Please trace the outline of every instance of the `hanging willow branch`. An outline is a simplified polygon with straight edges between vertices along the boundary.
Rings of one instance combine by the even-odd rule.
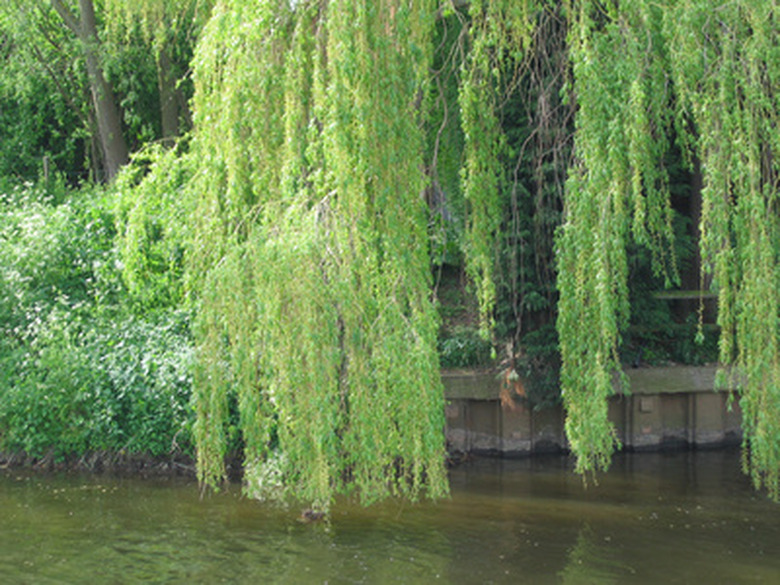
[[[653,249],[659,271],[664,269],[660,259],[671,228],[663,159],[669,136],[675,135],[689,161],[699,159],[703,178],[701,240],[704,270],[712,273],[719,298],[721,365],[731,367],[727,382],[740,390],[744,433],[744,465],[757,487],[766,487],[773,498],[780,496],[780,370],[778,366],[778,162],[778,101],[777,16],[771,3],[738,1],[716,7],[700,0],[611,4],[574,2],[568,3],[572,33],[570,44],[578,103],[576,148],[579,164],[570,173],[565,222],[558,241],[560,305],[559,328],[563,358],[563,388],[567,411],[567,431],[581,471],[605,466],[614,443],[614,433],[606,417],[606,396],[612,392],[611,373],[620,369],[615,351],[628,311],[625,286],[625,245],[628,234]],[[675,278],[672,265],[666,277]]]
[[[537,0],[496,0],[488,2],[471,2],[469,9],[471,24],[471,47],[463,67],[463,80],[460,86],[459,99],[461,122],[465,140],[462,176],[464,198],[469,202],[469,218],[466,237],[467,270],[477,289],[482,335],[487,338],[495,324],[493,314],[496,302],[495,267],[497,260],[497,245],[501,240],[501,228],[504,202],[502,196],[507,151],[505,135],[501,127],[500,104],[509,83],[524,60],[524,54],[531,42],[538,10]]]
[[[580,472],[606,468],[617,440],[613,426],[607,416],[607,397],[613,393],[613,377],[621,372],[617,348],[629,315],[626,248],[630,236],[652,248],[655,258],[661,259],[666,242],[671,239],[671,210],[668,201],[668,180],[662,165],[670,123],[666,105],[669,99],[664,68],[657,62],[663,56],[663,46],[658,37],[659,15],[640,3],[629,3],[627,8],[605,11],[601,3],[584,1],[569,4],[571,58],[573,63],[574,89],[579,108],[575,122],[575,167],[570,169],[565,202],[565,220],[557,240],[559,303],[558,326],[563,364],[561,377],[563,397],[567,411],[566,430]],[[664,265],[657,260],[656,267],[660,272]]]
[[[690,119],[695,130],[688,133],[688,142],[695,146],[703,171],[702,212],[702,252],[705,270],[711,272],[719,295],[720,357],[722,367],[731,367],[729,376],[721,375],[721,383],[740,390],[744,437],[743,464],[757,488],[765,487],[774,499],[780,498],[780,364],[778,360],[778,311],[780,304],[778,261],[779,244],[778,205],[780,138],[777,131],[780,114],[780,62],[776,56],[780,34],[775,3],[742,1],[726,3],[713,12],[711,4],[701,1],[691,0],[670,5],[664,22],[680,104],[680,119]]]
[[[189,273],[200,302],[198,322],[197,439],[201,480],[213,484],[224,478],[223,458],[230,442],[230,403],[236,403],[249,483],[259,497],[269,484],[326,509],[335,493],[357,491],[364,503],[392,494],[439,497],[448,492],[444,469],[443,398],[436,351],[437,318],[430,295],[421,123],[432,44],[433,3],[396,1],[254,2],[236,0],[219,5],[199,47],[196,74],[197,151],[202,162],[197,234]]]
[[[435,349],[437,321],[431,300],[426,231],[424,137],[436,3],[389,0],[274,1],[226,0],[218,4],[201,40],[195,62],[197,131],[192,153],[199,166],[191,190],[198,195],[187,282],[198,303],[197,439],[201,480],[215,484],[224,476],[223,456],[236,441],[237,423],[249,475],[257,489],[278,485],[325,508],[335,493],[357,490],[367,502],[393,492],[417,498],[425,484],[433,497],[447,492],[443,463],[443,402]],[[650,249],[656,274],[675,283],[667,159],[674,138],[689,163],[698,159],[703,175],[702,251],[720,297],[721,359],[741,389],[745,434],[745,465],[757,483],[777,498],[780,463],[780,371],[778,364],[778,113],[777,17],[773,3],[741,0],[714,7],[703,0],[612,2],[569,0],[564,3],[572,84],[564,92],[576,101],[574,156],[565,190],[564,221],[556,237],[563,398],[567,412],[566,430],[581,473],[606,468],[618,441],[607,415],[607,399],[621,370],[616,348],[629,317],[626,246],[632,240]],[[545,1],[475,0],[469,4],[469,40],[458,90],[464,145],[462,180],[469,213],[465,248],[469,274],[477,286],[484,333],[492,329],[496,299],[496,264],[506,210],[509,149],[502,114],[533,45],[540,11],[554,8]]]

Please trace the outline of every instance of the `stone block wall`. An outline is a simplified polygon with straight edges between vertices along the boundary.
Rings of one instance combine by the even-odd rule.
[[[641,368],[627,371],[631,392],[623,392],[618,388],[609,403],[609,414],[624,448],[631,450],[655,450],[673,447],[712,447],[739,443],[741,439],[741,418],[737,401],[730,405],[729,392],[714,390],[715,367],[672,366],[660,368]],[[448,448],[453,452],[514,456],[567,450],[564,428],[565,414],[561,406],[535,411],[519,399],[509,406],[499,399],[500,383],[493,372],[444,372],[442,377],[448,402],[446,409]]]

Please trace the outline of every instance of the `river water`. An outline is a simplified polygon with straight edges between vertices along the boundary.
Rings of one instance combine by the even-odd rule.
[[[299,523],[300,506],[282,507],[242,498],[239,486],[200,499],[197,485],[184,479],[128,479],[103,475],[39,474],[14,470],[0,471],[0,584],[127,583],[438,583],[601,584],[690,583],[699,584],[780,583],[780,507],[754,491],[740,471],[737,451],[618,455],[610,471],[586,489],[566,457],[472,461],[451,470],[452,497],[445,501],[413,505],[392,501],[365,509],[347,502],[336,502],[329,522]]]

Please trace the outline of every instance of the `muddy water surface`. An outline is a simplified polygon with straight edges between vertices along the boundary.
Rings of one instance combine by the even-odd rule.
[[[301,508],[264,504],[243,498],[238,487],[200,499],[196,484],[182,479],[148,480],[66,474],[50,475],[0,469],[0,583],[429,583],[612,584],[689,583],[698,584],[780,583],[780,506],[755,493],[739,469],[738,451],[618,455],[610,472],[585,489],[564,456],[514,461],[477,460],[451,471],[452,498],[446,501],[413,505],[393,501],[366,509],[338,501],[328,523],[302,524],[297,519]]]

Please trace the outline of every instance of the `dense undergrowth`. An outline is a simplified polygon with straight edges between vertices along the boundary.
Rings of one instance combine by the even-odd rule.
[[[150,307],[138,301],[124,283],[116,240],[117,192],[95,187],[70,192],[61,184],[54,181],[39,185],[3,185],[0,197],[0,453],[24,453],[26,457],[62,461],[69,457],[103,452],[160,457],[193,455],[190,431],[193,417],[190,402],[192,349],[187,311],[169,306]]]
[[[165,233],[165,229],[187,223],[171,221],[170,214],[186,214],[179,191],[186,182],[186,165],[173,156],[157,161],[157,173],[146,174],[143,161],[132,168],[111,188],[100,187],[71,190],[58,181],[0,185],[0,452],[21,455],[28,459],[59,462],[99,454],[161,458],[194,457],[192,390],[193,343],[190,331],[190,311],[184,298],[182,273],[184,233]],[[490,367],[516,370],[524,381],[524,399],[538,409],[560,402],[557,337],[552,327],[542,327],[526,335],[520,358],[508,364],[501,340],[492,343],[479,336],[475,296],[457,267],[448,267],[437,288],[442,329],[439,342],[441,367]],[[639,359],[649,365],[671,361],[696,364],[711,359],[713,340],[702,346],[693,342],[697,323],[676,324],[668,302],[652,297],[652,278],[640,278],[643,264],[637,260],[635,331],[627,336],[622,350],[626,366]]]

